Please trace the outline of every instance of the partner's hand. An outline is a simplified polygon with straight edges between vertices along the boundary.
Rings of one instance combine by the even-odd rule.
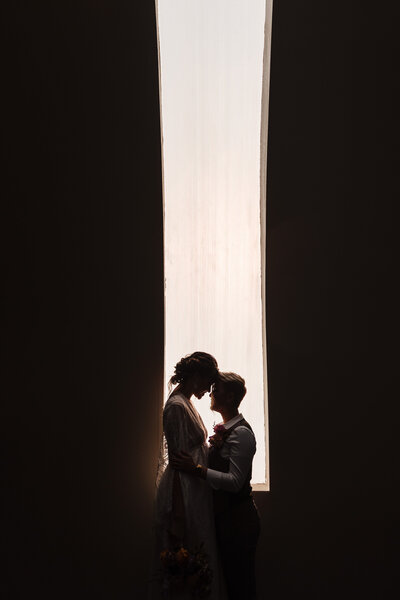
[[[171,455],[169,462],[173,469],[180,471],[183,471],[189,473],[195,473],[196,469],[196,466],[190,454],[182,451],[183,452],[177,452]]]

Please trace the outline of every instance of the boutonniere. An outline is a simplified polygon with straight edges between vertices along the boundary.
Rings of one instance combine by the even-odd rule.
[[[209,442],[211,446],[218,448],[220,448],[223,444],[226,438],[229,434],[229,430],[226,429],[223,424],[218,424],[213,427],[214,433],[214,435],[209,437]]]

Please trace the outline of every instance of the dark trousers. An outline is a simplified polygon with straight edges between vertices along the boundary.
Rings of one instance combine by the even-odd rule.
[[[216,516],[216,530],[218,547],[229,600],[256,600],[255,561],[256,548],[260,532],[260,521],[257,509],[251,497],[237,505],[221,513]]]

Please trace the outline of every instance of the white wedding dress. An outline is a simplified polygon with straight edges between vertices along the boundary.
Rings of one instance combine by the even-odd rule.
[[[190,400],[181,394],[173,394],[164,406],[163,419],[164,436],[161,463],[158,475],[155,512],[155,529],[156,545],[153,569],[153,580],[150,597],[154,599],[162,598],[160,585],[156,581],[160,563],[159,558],[161,551],[169,547],[168,529],[171,524],[174,471],[168,464],[168,452],[183,451],[190,453],[195,464],[207,465],[208,454],[207,431],[198,412]],[[224,586],[216,549],[211,487],[203,479],[184,473],[179,473],[185,514],[185,532],[183,544],[190,551],[195,551],[202,543],[208,556],[213,575],[211,590],[208,600],[221,600],[225,599]],[[177,594],[171,593],[170,599],[188,600],[192,598],[189,591]]]

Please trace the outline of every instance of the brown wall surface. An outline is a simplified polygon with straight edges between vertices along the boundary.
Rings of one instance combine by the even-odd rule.
[[[149,548],[150,517],[163,377],[163,283],[161,162],[155,10],[152,2],[80,2],[11,3],[5,23],[7,40],[5,67],[8,78],[2,92],[8,101],[3,123],[7,131],[6,155],[7,191],[3,196],[4,257],[8,271],[5,352],[8,388],[3,426],[8,449],[5,521],[6,585],[7,597],[27,598],[33,592],[41,598],[140,598],[145,596]]]
[[[268,152],[267,227],[267,325],[270,433],[271,493],[256,496],[264,525],[258,560],[260,598],[292,598],[302,593],[306,598],[383,598],[392,591],[394,531],[399,512],[393,494],[396,471],[392,456],[394,396],[392,287],[395,270],[392,251],[394,235],[392,203],[397,186],[392,169],[399,157],[394,130],[400,121],[395,103],[398,51],[393,2],[381,9],[367,2],[333,2],[277,0],[273,8],[271,81]]]
[[[8,101],[1,120],[5,129],[2,236],[6,280],[3,337],[4,405],[1,421],[7,456],[3,537],[5,574],[1,584],[6,598],[25,598],[34,593],[42,598],[145,598],[151,509],[162,387],[163,335],[162,206],[156,34],[153,2],[9,2],[4,31],[3,99]],[[310,598],[381,598],[390,590],[397,505],[394,499],[391,424],[396,397],[392,384],[390,281],[396,280],[391,248],[394,222],[389,202],[396,191],[394,129],[398,122],[394,62],[396,57],[393,1],[378,12],[366,2],[276,0],[274,7],[268,169],[267,293],[271,479],[271,493],[256,495],[264,526],[258,557],[259,597],[280,600],[304,593]]]

